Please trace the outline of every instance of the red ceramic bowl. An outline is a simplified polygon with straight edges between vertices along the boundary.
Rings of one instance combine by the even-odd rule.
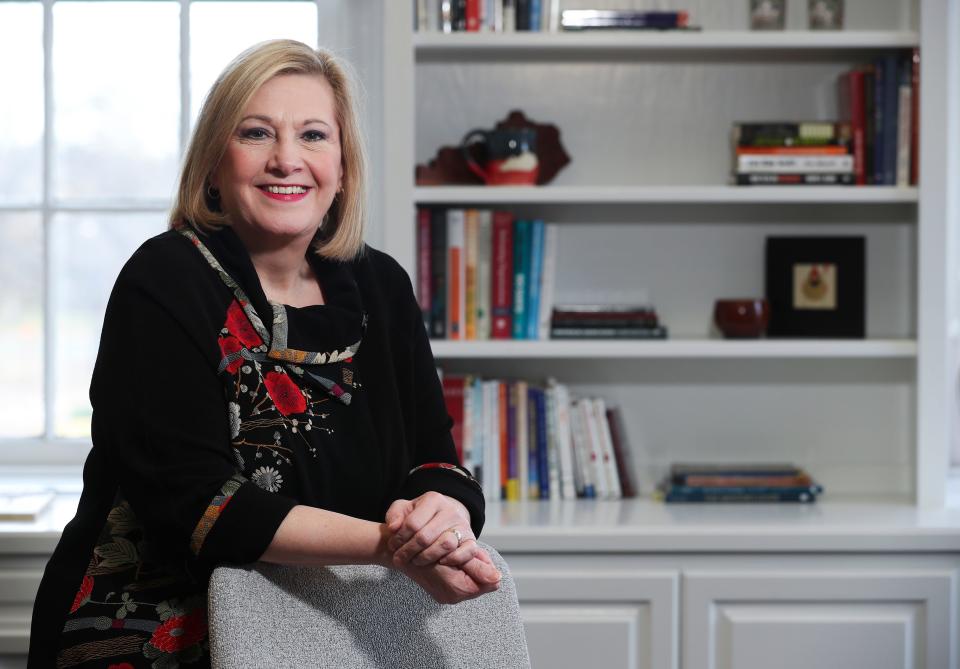
[[[769,305],[766,299],[744,298],[746,299],[719,299],[715,301],[714,316],[714,322],[726,338],[759,338],[765,333],[769,320]]]

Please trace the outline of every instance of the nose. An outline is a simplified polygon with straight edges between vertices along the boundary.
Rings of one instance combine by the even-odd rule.
[[[299,171],[302,169],[303,164],[296,141],[281,135],[277,140],[272,151],[266,167],[267,171],[275,176],[284,177]]]

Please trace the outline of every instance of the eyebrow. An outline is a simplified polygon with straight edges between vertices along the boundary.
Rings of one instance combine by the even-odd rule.
[[[253,115],[249,115],[241,119],[241,123],[251,119],[259,120],[268,123],[273,124],[273,119],[266,115],[255,114]],[[304,121],[301,125],[304,126],[315,123],[326,125],[332,128],[331,124],[320,119],[315,119],[311,118]]]

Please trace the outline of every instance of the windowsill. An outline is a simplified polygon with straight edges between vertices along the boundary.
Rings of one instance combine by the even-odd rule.
[[[960,467],[954,467],[949,472],[946,485],[945,504],[945,508],[960,508]]]

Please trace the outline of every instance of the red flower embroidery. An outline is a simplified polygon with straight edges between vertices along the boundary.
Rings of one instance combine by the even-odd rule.
[[[271,398],[282,415],[288,416],[292,414],[303,413],[306,409],[306,401],[301,390],[287,375],[276,372],[268,372],[264,378],[264,383]]]
[[[94,584],[94,577],[87,575],[83,579],[79,590],[70,609],[70,613],[74,613],[91,598],[92,591]]]
[[[172,617],[163,622],[154,632],[149,644],[164,652],[171,653],[182,650],[198,643],[204,638],[207,632],[207,623],[205,610],[201,608],[193,611],[183,616]]]
[[[226,357],[231,354],[239,351],[244,347],[236,337],[230,335],[220,337],[219,344],[223,357]],[[233,374],[243,365],[244,359],[239,357],[226,367],[226,371]]]
[[[262,341],[254,329],[243,309],[239,302],[235,299],[231,303],[228,309],[226,319],[225,326],[228,331],[237,338],[248,348],[253,348],[261,345]]]

